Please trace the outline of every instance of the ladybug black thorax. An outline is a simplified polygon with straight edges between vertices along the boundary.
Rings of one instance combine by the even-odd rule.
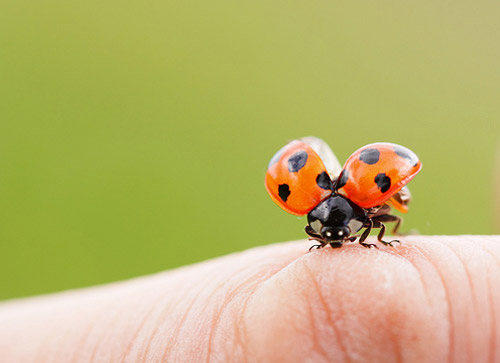
[[[308,224],[314,231],[324,239],[328,241],[341,241],[346,239],[349,235],[357,232],[362,228],[367,218],[364,210],[341,195],[335,193],[319,204],[312,210],[308,213]]]

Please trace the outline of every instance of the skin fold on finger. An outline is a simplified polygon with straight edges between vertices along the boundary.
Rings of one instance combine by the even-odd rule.
[[[277,361],[338,361],[479,362],[500,361],[500,236],[412,236],[403,238],[403,246],[366,249],[356,244],[350,244],[338,249],[325,248],[307,253],[308,243],[301,241],[261,247],[187,267],[120,283],[0,304],[0,362],[80,362],[245,361],[254,362]]]

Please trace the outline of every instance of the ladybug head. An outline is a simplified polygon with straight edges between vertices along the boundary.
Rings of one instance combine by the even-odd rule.
[[[351,234],[355,233],[361,229],[366,219],[366,215],[363,209],[354,204],[339,194],[334,194],[322,202],[311,211],[308,215],[308,224],[323,240],[329,243],[334,242],[341,243],[347,240]]]

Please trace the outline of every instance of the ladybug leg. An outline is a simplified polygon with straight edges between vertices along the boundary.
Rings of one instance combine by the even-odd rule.
[[[359,240],[359,243],[364,247],[369,248],[373,247],[378,248],[375,244],[365,243],[364,242],[369,235],[372,229],[374,224],[372,219],[369,219],[368,225],[366,228],[366,229],[361,236]]]
[[[306,227],[305,225],[305,231],[310,237],[315,238],[321,238],[321,236],[316,233],[308,224]]]
[[[307,240],[318,242],[319,244],[312,245],[309,249],[309,253],[313,248],[319,249],[324,247],[328,244],[324,242],[324,240],[317,236],[312,236]]]
[[[388,242],[383,240],[383,237],[385,233],[386,229],[385,225],[381,222],[378,222],[378,220],[375,224],[375,228],[381,228],[381,229],[377,237],[378,241],[387,246],[388,245],[392,247],[394,247],[393,243],[402,243],[398,240],[393,240]]]
[[[313,249],[315,248],[318,249],[322,248],[326,246],[326,244],[320,235],[316,234],[312,228],[308,225],[305,228],[305,232],[310,236],[309,239],[311,241],[315,241],[320,243],[318,244],[313,245],[309,248],[309,252]]]
[[[325,244],[323,241],[315,239],[310,238],[309,240],[314,240],[320,243],[321,244],[317,244],[313,245],[309,248],[309,252],[311,252],[312,249],[318,249],[322,248],[326,246],[326,242]]]
[[[375,224],[375,228],[383,228],[385,234],[385,227],[382,222],[396,222],[395,226],[393,227],[392,234],[397,235],[402,235],[398,233],[398,230],[402,222],[402,218],[398,216],[387,214],[383,214],[385,215],[380,215],[374,218],[373,219]],[[396,242],[401,243],[397,240],[393,241],[390,242]],[[383,237],[384,233],[382,235],[381,239]]]
[[[349,240],[351,242],[355,242],[355,240],[359,237],[361,236],[359,235],[354,235],[347,238],[347,240]]]
[[[402,218],[396,215],[384,214],[385,215],[381,215],[374,217],[373,218],[374,222],[396,222],[396,223],[393,228],[392,233],[392,234],[399,235],[398,230],[402,223]],[[376,227],[374,228],[378,228],[380,227]]]
[[[402,235],[398,232],[400,225],[401,227],[402,222],[402,218],[398,216],[391,216],[396,218],[396,223],[393,228],[392,230],[392,234],[397,236],[401,236]]]

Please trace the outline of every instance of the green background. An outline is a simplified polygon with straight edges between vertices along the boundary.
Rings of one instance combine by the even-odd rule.
[[[276,150],[292,139],[313,134],[327,140],[342,162],[358,147],[376,141],[396,142],[414,150],[423,162],[422,172],[410,183],[414,199],[402,231],[416,230],[423,234],[494,234],[493,202],[494,168],[500,133],[500,30],[498,1],[383,1],[357,2],[335,1],[228,1],[41,1],[1,0],[0,9],[0,300],[95,284],[150,273],[273,242],[304,238],[304,220],[281,211],[269,198],[262,184],[267,163]]]

